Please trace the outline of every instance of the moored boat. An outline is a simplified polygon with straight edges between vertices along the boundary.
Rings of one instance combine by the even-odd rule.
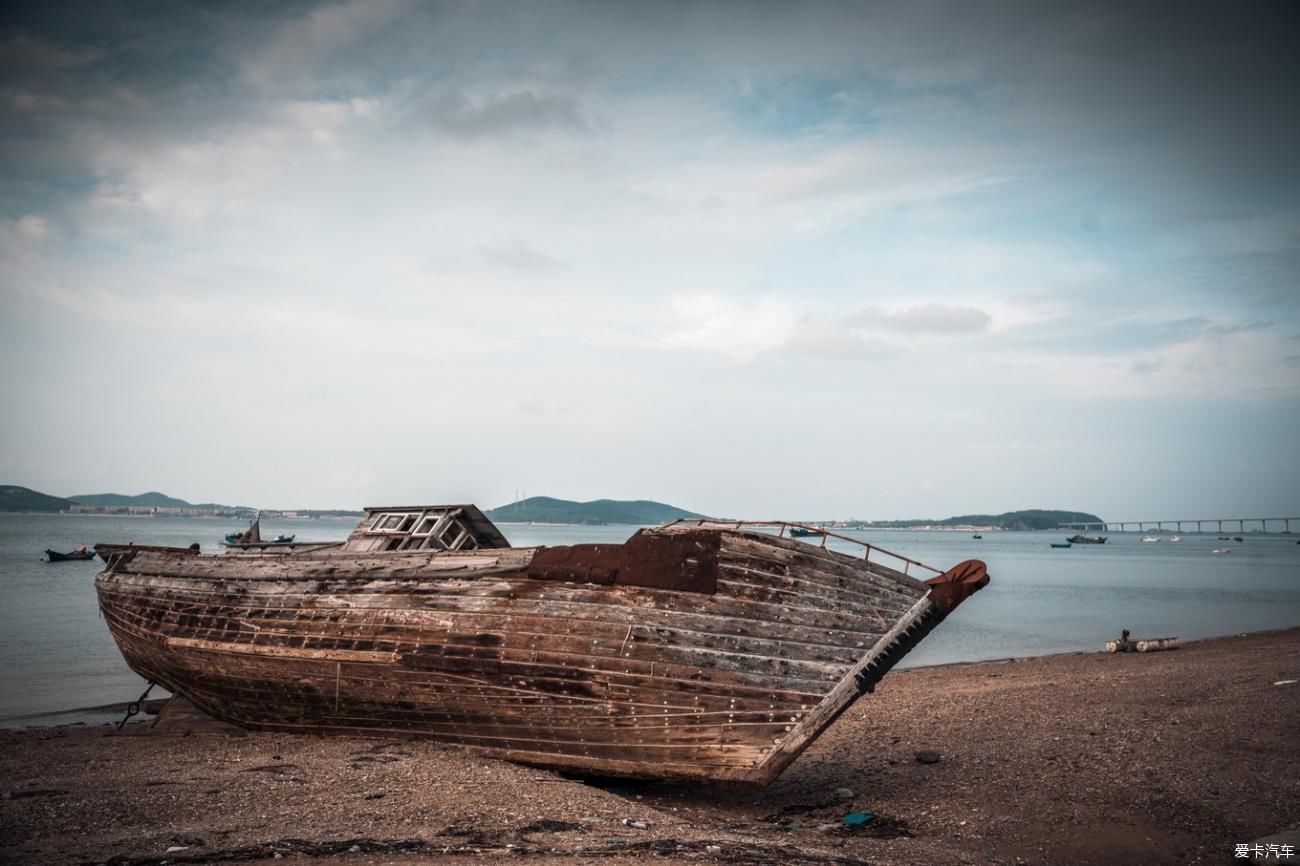
[[[82,546],[70,552],[64,553],[55,551],[47,548],[45,552],[48,562],[77,561],[92,560],[96,553],[92,550],[87,550],[87,547]]]
[[[1077,534],[1066,539],[1073,544],[1104,544],[1107,540],[1107,536],[1090,536],[1082,534]]]
[[[268,541],[262,539],[260,532],[260,511],[255,517],[247,530],[237,533],[233,533],[225,535],[222,542],[224,547],[243,550],[253,550],[264,549],[272,547],[293,545],[295,539],[295,535],[287,535],[281,534]]]
[[[798,538],[803,537],[825,537],[825,531],[819,528],[799,525],[792,525],[788,527],[788,534],[792,537]]]
[[[113,555],[95,583],[106,622],[130,667],[220,719],[254,729],[348,734],[426,736],[523,763],[610,775],[769,782],[965,598],[989,582],[983,563],[971,559],[943,572],[846,536],[831,535],[859,552],[852,555],[779,537],[789,524],[692,520],[639,531],[625,543],[514,548],[474,506],[371,508],[343,545],[267,556],[257,553],[197,554],[189,550],[127,549]]]
[[[1072,547],[1072,543],[1068,541],[1063,542],[1054,542],[1049,545],[1053,548],[1067,549]]]

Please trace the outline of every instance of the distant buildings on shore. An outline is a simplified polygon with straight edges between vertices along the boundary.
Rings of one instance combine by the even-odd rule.
[[[187,506],[105,505],[93,505],[74,503],[63,512],[75,514],[202,518],[225,518],[250,520],[258,513],[256,509],[242,507],[193,505]],[[344,510],[287,510],[263,509],[259,513],[265,519],[315,519],[326,517],[354,518],[363,515],[361,511],[352,512]]]
[[[98,514],[154,516],[203,517],[250,517],[255,513],[251,510],[233,507],[179,506],[111,505],[91,505],[74,503],[65,511],[75,514]],[[282,516],[282,513],[264,512],[266,516]],[[294,514],[292,511],[284,514]]]

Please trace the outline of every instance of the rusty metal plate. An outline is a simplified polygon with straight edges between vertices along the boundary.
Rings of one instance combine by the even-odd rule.
[[[707,530],[662,534],[641,530],[624,544],[582,544],[539,549],[527,569],[528,576],[539,579],[641,587],[712,594],[716,591],[720,532]]]

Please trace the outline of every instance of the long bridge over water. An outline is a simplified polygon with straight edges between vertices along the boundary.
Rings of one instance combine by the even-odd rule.
[[[1093,530],[1117,532],[1159,530],[1170,528],[1180,532],[1190,532],[1185,527],[1194,526],[1197,533],[1212,531],[1222,533],[1226,524],[1230,530],[1235,526],[1237,532],[1242,533],[1247,531],[1269,533],[1272,525],[1272,531],[1278,534],[1291,534],[1293,520],[1300,529],[1300,517],[1270,517],[1266,518],[1228,518],[1136,521],[1060,523],[1057,528],[1085,531]]]

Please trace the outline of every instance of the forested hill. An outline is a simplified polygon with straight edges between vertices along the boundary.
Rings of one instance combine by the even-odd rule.
[[[68,499],[52,496],[19,486],[9,485],[0,485],[0,512],[59,512],[69,509],[74,503]]]
[[[1101,523],[1102,519],[1093,514],[1073,511],[1031,509],[994,515],[986,514],[961,515],[942,519],[920,519],[885,521],[872,521],[868,525],[878,527],[891,527],[902,528],[922,526],[990,526],[1006,530],[1030,530],[1055,529],[1060,523]]]
[[[486,515],[493,521],[510,523],[528,522],[578,524],[615,524],[648,525],[659,524],[679,518],[702,516],[674,506],[648,500],[624,501],[603,499],[587,502],[578,502],[540,496],[525,499],[486,511]]]
[[[79,504],[103,507],[138,507],[157,508],[164,507],[183,508],[194,507],[191,503],[156,491],[135,495],[128,495],[112,493],[75,495],[69,498]]]

